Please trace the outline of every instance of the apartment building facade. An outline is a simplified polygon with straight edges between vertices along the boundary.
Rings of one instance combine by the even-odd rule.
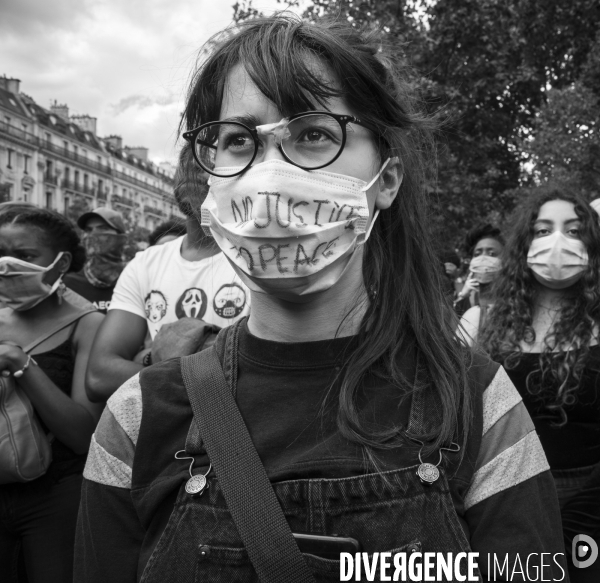
[[[159,166],[148,159],[148,148],[124,146],[120,136],[99,137],[96,131],[97,119],[86,115],[70,116],[68,106],[55,103],[48,109],[41,107],[30,97],[20,91],[20,80],[0,76],[0,202],[10,200],[31,202],[41,207],[57,210],[68,216],[81,211],[101,206],[108,206],[122,213],[127,222],[149,231],[171,217],[183,218],[173,196],[173,184],[174,168],[167,164]]]

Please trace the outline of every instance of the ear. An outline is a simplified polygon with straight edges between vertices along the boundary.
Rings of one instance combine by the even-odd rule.
[[[382,210],[388,209],[392,204],[397,195],[399,189],[402,183],[404,172],[402,163],[398,157],[391,158],[378,180],[379,189],[375,201],[375,208]]]
[[[63,275],[68,272],[70,266],[72,261],[72,254],[69,252],[63,252],[63,254],[57,263],[56,267],[60,274]]]

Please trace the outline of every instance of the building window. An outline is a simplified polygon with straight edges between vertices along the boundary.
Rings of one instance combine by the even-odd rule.
[[[49,133],[45,133],[45,137],[47,144],[51,144],[52,143],[51,136]]]
[[[103,180],[99,180],[98,183],[98,192],[99,194],[103,194],[104,190],[104,187]]]
[[[68,210],[70,205],[70,201],[69,197],[65,197],[64,200],[64,210],[63,214],[66,216],[68,214]]]
[[[78,155],[78,147],[75,145],[73,145],[73,151],[76,156]]]
[[[79,184],[79,171],[75,171],[74,174],[74,184],[75,188],[78,188]]]
[[[29,166],[30,156],[24,155],[24,174],[28,174],[29,172]]]
[[[27,124],[22,124],[23,130],[25,132],[27,132],[28,127]]]
[[[7,168],[12,169],[12,167],[14,151],[10,149],[8,149],[7,152],[8,152],[7,163]]]
[[[5,116],[5,123],[8,125],[10,125],[11,121],[11,118],[7,116]]]
[[[64,147],[65,153],[68,153],[68,143],[67,141],[63,141],[63,145]]]
[[[53,207],[53,194],[51,191],[47,191],[49,192],[46,192],[46,208],[48,209],[52,209]]]
[[[89,183],[89,178],[87,174],[84,174],[83,181],[84,187],[87,188]]]

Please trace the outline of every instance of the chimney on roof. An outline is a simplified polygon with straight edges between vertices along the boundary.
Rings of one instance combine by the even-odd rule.
[[[6,77],[4,74],[0,79],[0,87],[7,91],[15,94],[19,94],[20,88],[20,79]]]
[[[112,147],[117,150],[121,150],[123,148],[122,141],[122,137],[117,135],[110,135],[109,137],[103,138],[104,142]]]
[[[96,130],[97,118],[92,117],[88,115],[77,115],[69,117],[71,118],[69,119],[84,131],[88,131],[95,135],[96,135]]]
[[[51,104],[50,109],[51,112],[60,117],[65,121],[69,123],[69,107],[65,104],[60,104],[55,100],[53,104]]]
[[[148,155],[149,149],[144,147],[127,147],[126,150],[129,155],[133,155],[138,159],[147,162],[148,160]]]

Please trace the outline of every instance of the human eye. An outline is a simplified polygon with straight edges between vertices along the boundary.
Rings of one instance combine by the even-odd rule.
[[[254,141],[249,131],[238,125],[234,124],[224,124],[219,128],[218,141],[218,149],[224,151],[231,153],[236,153],[245,152],[254,148]]]
[[[335,119],[328,116],[316,115],[309,115],[292,121],[288,126],[291,139],[296,146],[309,147],[316,147],[329,146],[333,144],[339,145],[342,140],[342,131],[340,126]]]
[[[224,145],[225,149],[233,150],[237,150],[246,149],[249,147],[253,147],[253,142],[248,136],[241,132],[236,134],[232,134],[228,135],[224,141]]]
[[[537,238],[547,236],[551,234],[550,230],[546,227],[536,227],[534,230],[534,236]]]
[[[580,228],[578,227],[570,227],[566,232],[567,235],[573,238],[580,238]]]

